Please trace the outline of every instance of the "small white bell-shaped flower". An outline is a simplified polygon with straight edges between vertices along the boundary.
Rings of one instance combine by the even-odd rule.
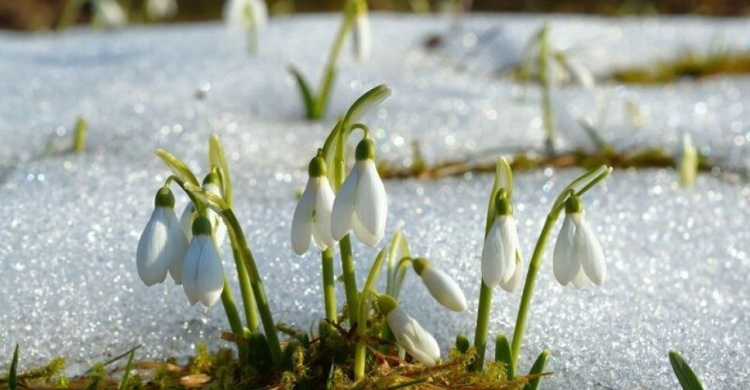
[[[169,268],[173,263],[182,261],[188,249],[188,241],[183,232],[174,210],[175,199],[169,187],[162,187],[158,192],[155,198],[155,207],[150,219],[145,228],[138,243],[136,260],[138,273],[144,284],[148,286],[164,282]]]
[[[94,4],[95,13],[94,18],[94,23],[106,27],[122,27],[128,24],[128,17],[125,11],[116,0],[96,0]]]
[[[149,18],[156,19],[161,19],[174,16],[178,10],[178,6],[176,0],[148,0],[146,4],[146,11]]]
[[[226,238],[227,228],[219,214],[212,210],[208,210],[207,214],[213,228],[217,244],[220,248]],[[197,212],[192,202],[188,202],[180,218],[180,224],[189,241],[192,239],[192,224],[197,215]],[[204,178],[203,185],[203,189],[216,195],[223,198],[223,192],[221,188],[219,175],[215,172],[211,172]]]
[[[452,311],[461,312],[467,310],[468,305],[463,291],[450,276],[435,266],[432,266],[430,262],[422,258],[416,258],[412,263],[415,271],[420,277],[430,293],[440,304]]]
[[[200,301],[206,307],[210,307],[220,298],[224,285],[224,271],[220,256],[213,239],[211,224],[208,218],[199,215],[193,223],[193,237],[189,248],[181,267],[183,287],[191,306]]]
[[[419,323],[408,315],[398,304],[395,299],[388,295],[381,295],[378,299],[378,305],[381,313],[384,315],[389,326],[396,339],[397,345],[402,348],[417,361],[425,365],[430,366],[435,365],[440,358],[440,350],[438,344],[432,335],[423,329]]]
[[[495,219],[485,240],[482,253],[482,261],[481,265],[483,281],[487,287],[492,288],[502,283],[506,289],[512,285],[511,281],[515,278],[517,265],[516,258],[520,246],[512,206],[505,190],[500,190],[495,200]]]
[[[369,59],[371,48],[371,37],[369,20],[368,15],[366,0],[359,0],[354,2],[355,12],[356,13],[351,33],[352,33],[352,46],[356,60],[360,62],[365,62]]]
[[[305,189],[295,209],[291,229],[291,235],[293,250],[299,255],[304,254],[308,249],[312,237],[319,249],[324,250],[335,245],[335,241],[331,235],[331,215],[335,196],[327,177],[327,169],[325,159],[319,156],[314,158],[309,165],[309,178]]]
[[[223,16],[230,30],[237,31],[245,31],[249,29],[261,30],[266,26],[268,18],[268,10],[264,0],[229,0],[224,7]]]
[[[555,246],[553,256],[553,268],[555,276],[559,283],[565,286],[570,285],[576,288],[583,288],[591,282],[599,286],[606,280],[606,266],[602,249],[592,230],[586,222],[584,218],[582,202],[575,196],[570,196],[566,202],[565,209],[566,215]]]
[[[388,208],[385,189],[374,162],[375,148],[373,141],[366,137],[358,145],[355,152],[356,162],[352,170],[336,196],[333,206],[331,224],[332,237],[336,240],[341,240],[352,228],[360,241],[374,248],[380,241],[384,235]]]

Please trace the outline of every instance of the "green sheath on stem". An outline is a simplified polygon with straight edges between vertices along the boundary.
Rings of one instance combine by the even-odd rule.
[[[324,298],[325,302],[325,311],[327,320],[333,323],[337,323],[337,310],[335,288],[333,248],[328,248],[321,253]]]

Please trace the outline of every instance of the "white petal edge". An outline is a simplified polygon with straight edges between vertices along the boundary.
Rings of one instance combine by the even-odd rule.
[[[137,249],[136,258],[137,270],[140,278],[147,287],[158,283],[162,283],[166,278],[167,271],[170,265],[167,250],[167,245],[169,234],[169,227],[162,207],[157,207],[154,210],[140,238]]]
[[[481,265],[483,283],[488,287],[493,288],[501,282],[503,274],[501,262],[501,258],[503,251],[503,245],[500,238],[499,223],[497,218],[491,227],[489,232],[486,237],[483,245]]]
[[[433,266],[429,266],[422,271],[421,279],[432,296],[443,306],[453,311],[460,312],[467,310],[468,306],[464,293],[455,281],[451,277],[441,270]]]
[[[209,239],[204,248],[199,264],[197,283],[200,296],[200,301],[205,307],[210,307],[217,302],[220,297],[223,290],[224,272],[220,256],[213,242]]]
[[[576,237],[574,249],[575,256],[580,259],[581,265],[586,274],[587,278],[593,283],[597,285],[603,284],[606,278],[606,266],[602,249],[595,235],[582,216],[577,221]]]
[[[318,179],[315,200],[315,216],[313,224],[313,236],[320,249],[324,251],[328,247],[333,247],[336,243],[331,234],[331,216],[335,195],[326,176]]]
[[[356,218],[359,222],[361,227],[368,233],[365,240],[355,229],[358,238],[370,246],[373,247],[377,245],[384,235],[388,209],[387,201],[387,197],[383,183],[372,160],[357,161],[355,168],[359,171],[358,180],[355,197],[355,210]]]
[[[573,242],[576,228],[571,219],[573,215],[567,214],[565,218],[554,248],[553,257],[553,268],[554,274],[559,283],[564,286],[568,285],[576,276],[580,268],[580,261],[573,256]]]
[[[515,272],[516,266],[516,253],[518,249],[518,237],[515,219],[509,215],[507,216],[498,216],[496,220],[499,220],[499,228],[502,244],[503,242],[501,259],[502,271],[501,282],[506,282],[512,278]]]
[[[312,216],[315,199],[315,195],[310,180],[307,185],[295,209],[292,222],[291,231],[291,239],[294,252],[298,255],[304,254],[308,249],[310,244],[312,232],[312,224],[313,226]]]
[[[333,204],[331,218],[331,234],[334,240],[340,241],[348,232],[351,228],[355,204],[355,199],[358,177],[358,169],[352,169],[336,196]]]

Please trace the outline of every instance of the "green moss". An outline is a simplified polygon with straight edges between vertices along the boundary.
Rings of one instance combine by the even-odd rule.
[[[698,54],[693,51],[687,51],[672,60],[661,61],[651,66],[617,70],[612,73],[609,78],[618,82],[642,84],[661,84],[674,82],[685,78],[698,79],[723,74],[750,74],[750,53],[736,53],[722,52],[705,55]]]

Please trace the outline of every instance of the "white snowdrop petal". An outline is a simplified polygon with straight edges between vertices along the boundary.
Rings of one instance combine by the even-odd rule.
[[[310,244],[313,224],[312,217],[314,202],[315,202],[313,189],[309,181],[295,209],[292,222],[291,231],[292,247],[296,254],[301,255],[305,253],[308,249]]]
[[[412,318],[400,307],[397,307],[388,314],[386,318],[389,325],[395,336],[397,343],[402,347],[414,358],[421,363],[427,365],[434,365],[440,356],[439,346],[433,336],[424,330],[417,321]]]
[[[576,289],[580,289],[585,287],[589,285],[589,280],[586,275],[583,269],[579,267],[579,270],[577,274],[570,283],[570,287],[571,286]]]
[[[358,177],[358,169],[353,169],[336,195],[333,205],[331,217],[331,233],[334,240],[341,240],[347,234],[351,227],[355,204],[355,199]]]
[[[173,209],[168,209],[165,214],[168,228],[169,239],[168,250],[170,260],[169,261],[169,272],[173,280],[179,285],[182,281],[182,262],[183,262],[189,247],[189,242],[184,233],[180,223]]]
[[[497,218],[493,224],[484,242],[481,265],[482,275],[482,279],[487,287],[492,288],[500,283],[502,279],[503,273],[502,265],[500,259],[503,252],[503,244],[500,238],[499,223]]]
[[[200,301],[200,293],[198,289],[197,281],[199,269],[199,263],[203,250],[203,246],[199,239],[201,237],[194,237],[191,243],[182,265],[182,285],[191,306]]]
[[[324,250],[335,245],[335,241],[331,234],[331,216],[333,204],[335,196],[327,178],[322,177],[318,179],[316,195],[314,224],[313,229],[313,234],[320,249]]]
[[[560,284],[564,286],[569,284],[576,276],[580,268],[580,261],[574,256],[573,249],[573,243],[576,228],[572,220],[572,216],[568,213],[565,218],[554,248],[553,257],[553,270],[556,278]]]
[[[195,217],[195,209],[192,202],[189,202],[185,207],[181,215],[180,220],[180,225],[189,243],[192,239],[192,223]]]
[[[514,218],[511,216],[498,216],[499,224],[500,239],[502,243],[502,248],[500,262],[502,273],[500,282],[506,282],[512,278],[515,272],[516,264],[516,259],[515,255],[518,248],[518,239],[517,230]]]
[[[165,279],[171,260],[167,245],[169,234],[169,228],[162,207],[157,207],[154,210],[142,234],[138,244],[136,256],[136,263],[139,276],[146,286],[150,286],[157,283],[162,283]]]
[[[151,18],[162,18],[172,16],[176,14],[177,10],[177,4],[175,0],[148,0],[146,9],[148,14]]]
[[[206,244],[199,262],[197,280],[197,286],[200,297],[200,302],[207,307],[211,307],[220,297],[223,290],[224,273],[223,268],[219,254],[215,246],[211,242]]]
[[[599,285],[603,284],[606,278],[606,266],[602,249],[596,237],[590,227],[582,217],[577,224],[575,246],[574,252],[580,260],[582,268],[589,280],[594,284]]]
[[[361,62],[366,62],[369,58],[371,47],[371,39],[369,19],[366,13],[361,13],[356,18],[355,23],[352,29],[353,40],[352,40],[354,52],[356,59]]]
[[[522,280],[523,274],[523,262],[517,259],[515,271],[510,279],[504,282],[502,280],[499,284],[501,288],[508,292],[513,292],[517,289],[520,284]]]
[[[358,161],[355,165],[355,169],[359,171],[359,174],[355,197],[355,210],[356,216],[361,225],[375,240],[370,239],[367,244],[374,247],[382,238],[384,234],[387,216],[387,198],[383,183],[377,171],[374,161],[370,160]]]
[[[457,312],[461,312],[466,310],[468,306],[464,293],[454,280],[443,271],[433,266],[429,266],[422,271],[421,278],[430,293],[440,304],[449,309]]]

